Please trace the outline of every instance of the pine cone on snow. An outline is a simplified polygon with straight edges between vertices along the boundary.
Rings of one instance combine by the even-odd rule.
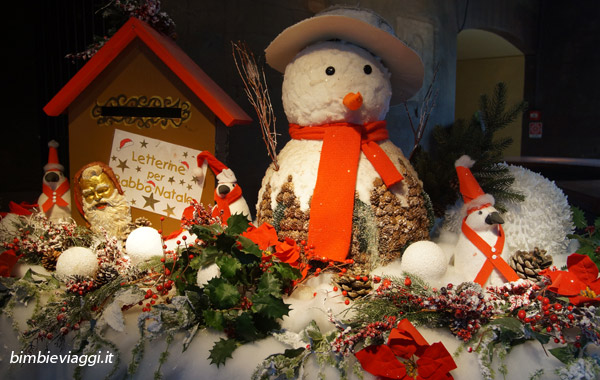
[[[340,291],[347,291],[347,297],[351,299],[356,299],[365,296],[371,292],[372,288],[372,284],[371,279],[367,276],[363,276],[347,274],[340,276],[335,276],[333,281],[340,289]]]
[[[547,254],[546,250],[541,250],[536,246],[533,251],[518,251],[510,257],[509,262],[510,265],[521,278],[528,279],[536,282],[540,280],[539,272],[544,269],[548,268],[552,265],[553,261],[551,256]]]
[[[62,252],[60,251],[55,250],[51,250],[43,253],[43,255],[41,259],[41,264],[46,270],[51,271],[55,271],[56,267],[56,263],[58,259]]]
[[[99,268],[95,276],[94,282],[98,288],[110,282],[116,278],[119,274],[116,268],[112,264],[108,263],[102,263]]]

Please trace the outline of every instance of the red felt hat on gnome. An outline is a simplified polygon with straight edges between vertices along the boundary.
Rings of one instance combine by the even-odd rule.
[[[455,166],[458,178],[460,192],[462,195],[464,203],[464,207],[463,211],[467,214],[473,211],[489,206],[493,206],[495,203],[493,196],[484,192],[470,170],[475,162],[467,155],[463,155],[455,162]]]

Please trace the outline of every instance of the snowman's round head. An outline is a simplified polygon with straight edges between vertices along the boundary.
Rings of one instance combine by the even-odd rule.
[[[282,90],[283,107],[289,122],[305,126],[344,121],[357,124],[361,124],[384,119],[388,111],[392,92],[389,72],[379,59],[366,50],[353,44],[337,41],[328,41],[314,44],[301,51],[286,67]],[[344,100],[348,94],[357,94],[361,93],[359,103],[349,107]]]

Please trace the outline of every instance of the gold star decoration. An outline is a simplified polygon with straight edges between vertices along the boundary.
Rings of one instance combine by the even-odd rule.
[[[192,186],[188,184],[187,187],[188,190],[191,190],[192,188]]]
[[[140,172],[141,171],[141,167],[137,166],[136,169],[137,172]]]
[[[174,215],[174,207],[172,207],[167,204],[167,207],[162,211],[166,213],[168,217],[170,217]]]
[[[134,199],[133,199],[129,202],[133,205],[135,205],[136,204],[136,200]]]
[[[173,176],[169,178],[168,181],[169,183],[173,184],[175,181],[174,177]]]
[[[185,185],[185,181],[182,179],[178,182],[180,182],[180,185]]]
[[[184,152],[183,155],[183,157],[187,158],[188,156],[188,152]]]
[[[123,160],[125,161],[119,159],[119,165],[117,165],[117,167],[122,169],[122,172],[124,172],[124,170],[130,168],[127,165],[127,160]]]
[[[117,157],[113,155],[111,158],[112,161],[116,161]]]
[[[144,140],[140,142],[142,148],[146,148],[148,143]]]
[[[155,211],[154,204],[159,203],[159,201],[154,199],[153,194],[152,192],[150,195],[151,196],[141,196],[143,197],[145,201],[144,208],[149,207],[153,208],[151,209]]]

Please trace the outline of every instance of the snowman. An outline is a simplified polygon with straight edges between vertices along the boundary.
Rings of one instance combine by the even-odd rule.
[[[454,250],[454,273],[463,277],[456,282],[469,281],[476,282],[482,286],[489,285],[499,285],[509,281],[517,281],[519,277],[506,261],[510,255],[506,246],[505,234],[502,225],[504,221],[494,206],[494,198],[489,194],[485,194],[474,177],[470,169],[475,162],[468,156],[464,155],[455,162],[461,192],[464,201],[463,212],[464,217],[462,223],[461,232]]]
[[[385,119],[390,105],[404,101],[418,91],[422,84],[423,67],[419,56],[396,37],[391,26],[374,12],[356,8],[338,7],[329,9],[284,30],[265,50],[267,63],[283,74],[282,99],[291,138],[278,155],[279,171],[272,164],[266,171],[258,197],[257,210],[257,224],[268,222],[276,228],[280,238],[288,237],[304,244],[305,258],[339,263],[353,258],[356,271],[367,272],[375,266],[399,258],[404,248],[411,242],[428,239],[429,221],[422,183],[401,150],[389,140]]]

